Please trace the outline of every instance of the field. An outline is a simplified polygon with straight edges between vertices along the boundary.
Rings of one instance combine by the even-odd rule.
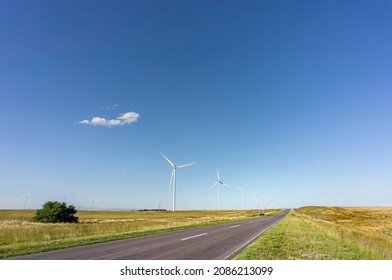
[[[180,211],[176,212],[152,211],[81,211],[77,213],[80,222],[77,224],[45,224],[32,222],[35,211],[31,210],[0,210],[0,258],[4,258],[14,256],[46,251],[57,249],[121,239],[157,233],[220,223],[253,218],[259,216],[259,212],[251,210],[245,211]],[[265,214],[271,214],[275,212],[271,210]]]
[[[279,259],[290,260],[294,259],[311,260],[331,260],[335,259],[358,260],[392,260],[392,207],[349,207],[345,208],[339,207],[304,207],[292,211],[284,220],[272,228],[235,258],[238,259]]]

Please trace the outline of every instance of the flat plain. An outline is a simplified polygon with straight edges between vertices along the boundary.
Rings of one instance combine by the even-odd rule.
[[[293,259],[312,260],[332,260],[336,259],[357,260],[392,260],[392,207],[304,207],[292,211],[285,219],[268,231],[236,257],[236,259],[275,259],[289,260]]]
[[[243,220],[258,217],[260,213],[258,210],[247,210],[243,211],[239,210],[227,211],[178,211],[174,212],[164,211],[78,211],[77,215],[80,222],[77,224],[48,224],[32,222],[35,210],[0,210],[0,258],[4,258],[53,250],[103,242],[123,239],[183,229]],[[269,210],[264,213],[268,215],[281,211],[279,210]]]

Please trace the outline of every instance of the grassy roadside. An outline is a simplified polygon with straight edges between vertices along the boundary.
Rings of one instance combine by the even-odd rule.
[[[312,208],[306,207],[293,211],[283,220],[264,234],[234,259],[274,259],[291,260],[295,259],[308,260],[327,260],[340,259],[353,260],[392,259],[392,241],[390,228],[392,230],[392,209],[383,209],[382,214],[374,209],[360,208],[338,208],[316,207]],[[377,227],[373,226],[376,219],[379,221],[383,219],[383,223],[377,223]]]
[[[80,223],[78,224],[45,224],[32,222],[32,217],[36,211],[0,210],[0,258],[4,258],[65,248],[123,239],[197,227],[249,219],[259,216],[259,212],[254,210],[240,211],[190,211],[160,212],[149,211],[141,212],[115,211],[81,211],[77,213]],[[270,211],[265,214],[272,214],[279,211]]]

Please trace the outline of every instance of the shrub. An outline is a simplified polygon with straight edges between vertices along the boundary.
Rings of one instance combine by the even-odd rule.
[[[61,203],[57,201],[47,201],[42,207],[42,209],[37,210],[33,219],[33,220],[37,222],[50,223],[78,223],[78,217],[75,215],[77,211],[75,207],[72,205],[67,206],[65,202]]]

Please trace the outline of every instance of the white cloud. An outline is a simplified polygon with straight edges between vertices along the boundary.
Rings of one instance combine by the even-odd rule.
[[[105,111],[109,110],[113,110],[120,105],[116,104],[115,105],[103,107],[101,107],[98,109]]]
[[[84,124],[97,126],[99,126],[97,125],[110,127],[115,126],[121,126],[126,124],[130,124],[138,121],[138,119],[140,116],[138,113],[134,112],[128,112],[121,115],[115,119],[107,119],[99,117],[94,117],[90,120],[85,120],[79,121],[79,123]]]

